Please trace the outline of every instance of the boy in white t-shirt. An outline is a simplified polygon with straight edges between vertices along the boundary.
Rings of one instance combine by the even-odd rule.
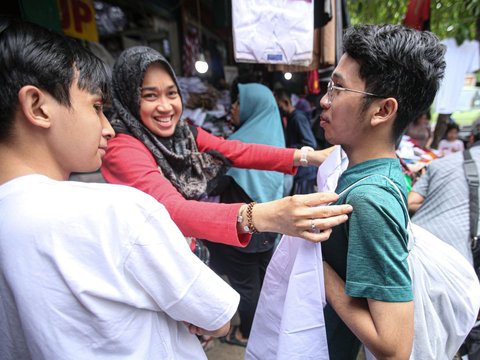
[[[207,359],[195,334],[226,335],[239,301],[239,295],[217,276],[191,252],[181,233],[172,221],[164,207],[151,197],[133,188],[103,184],[90,184],[65,181],[72,172],[89,172],[99,168],[109,139],[115,135],[103,113],[103,104],[108,93],[108,76],[101,61],[77,43],[36,25],[16,21],[0,24],[0,174],[0,354],[2,359]]]

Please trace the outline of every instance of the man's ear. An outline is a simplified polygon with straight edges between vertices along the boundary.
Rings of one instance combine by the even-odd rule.
[[[51,120],[48,109],[48,103],[52,101],[49,96],[46,95],[44,91],[33,85],[26,85],[20,89],[18,94],[19,106],[24,116],[32,125],[41,127],[42,128],[49,128],[51,125]]]
[[[371,126],[375,126],[394,120],[397,113],[398,107],[398,103],[396,99],[392,97],[382,99],[377,102],[375,102],[374,107],[375,111],[372,117],[371,122]]]

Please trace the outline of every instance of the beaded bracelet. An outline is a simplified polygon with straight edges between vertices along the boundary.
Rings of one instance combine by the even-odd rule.
[[[259,233],[259,231],[258,231],[253,223],[252,213],[254,205],[256,204],[256,202],[252,202],[248,204],[246,211],[246,215],[247,221],[248,231],[250,234]]]

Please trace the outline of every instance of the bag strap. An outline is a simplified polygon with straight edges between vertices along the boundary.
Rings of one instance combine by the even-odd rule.
[[[478,230],[479,208],[479,198],[478,193],[479,181],[479,177],[477,167],[475,162],[472,158],[469,149],[465,149],[463,153],[464,159],[463,165],[469,189],[469,196],[470,200],[469,204],[470,210],[470,229],[471,247],[473,251],[478,245]]]
[[[413,235],[413,231],[411,225],[411,221],[410,216],[408,211],[408,207],[403,198],[401,190],[398,187],[391,179],[384,175],[380,174],[372,174],[364,177],[358,180],[339,193],[339,197],[348,191],[356,185],[361,182],[367,179],[375,176],[379,176],[382,177],[388,181],[395,189],[399,195],[401,202],[405,208],[408,219],[408,224],[407,224],[409,232],[412,236],[409,236],[409,240],[407,245],[408,251],[410,251],[414,245],[415,241],[415,237]]]

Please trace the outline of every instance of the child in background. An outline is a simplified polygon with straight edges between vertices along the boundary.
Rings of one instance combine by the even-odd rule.
[[[449,123],[447,127],[446,134],[446,138],[440,141],[438,149],[443,156],[445,156],[455,152],[464,151],[464,143],[458,138],[459,128],[458,124],[454,123]]]

